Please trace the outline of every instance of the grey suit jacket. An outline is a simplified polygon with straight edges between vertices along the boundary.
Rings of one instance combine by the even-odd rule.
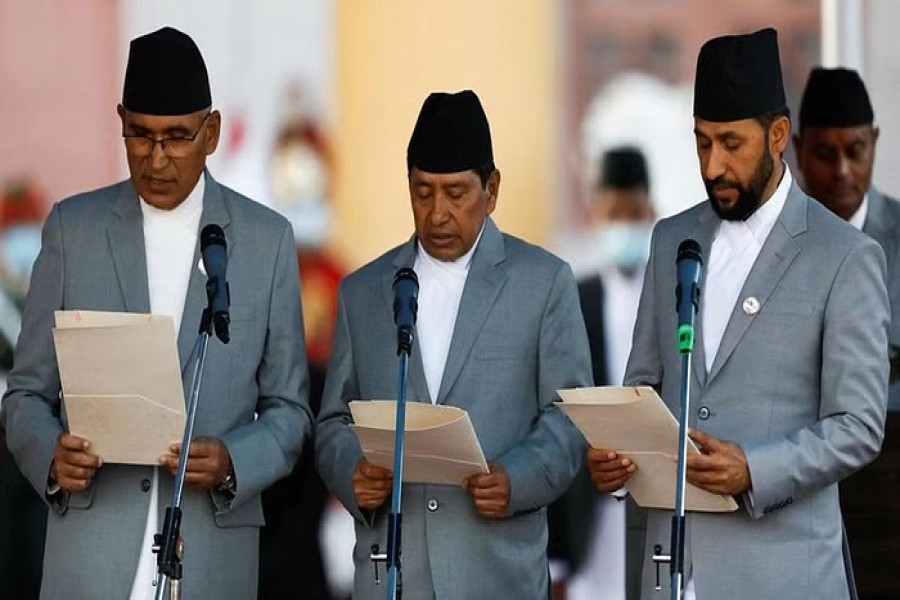
[[[887,338],[890,316],[885,279],[885,257],[879,245],[793,186],[779,217],[748,276],[731,316],[710,372],[706,373],[702,334],[702,309],[717,299],[702,295],[691,381],[690,425],[742,445],[749,464],[753,492],[738,498],[743,507],[733,514],[693,513],[688,516],[687,570],[692,572],[698,598],[826,600],[849,597],[842,555],[842,531],[837,482],[876,457],[883,437],[887,392]],[[658,224],[655,230],[625,383],[655,385],[673,412],[679,414],[680,357],[675,340],[677,317],[674,306],[676,248],[683,239],[694,238],[707,256],[719,221],[707,201]],[[671,511],[650,511],[646,548],[659,544],[668,550]],[[642,597],[655,599],[653,565],[646,556]],[[754,316],[742,310],[743,299],[753,296],[759,301],[760,309]],[[661,577],[668,596],[668,576]]]
[[[893,318],[891,324],[889,339],[891,345],[900,348],[900,272],[897,267],[900,263],[900,202],[883,194],[874,187],[870,187],[868,194],[868,212],[862,230],[880,244],[885,254],[887,262],[887,286]],[[900,411],[900,381],[890,385],[889,398],[889,411]]]
[[[501,465],[510,477],[511,495],[506,518],[487,520],[477,513],[470,495],[457,486],[407,484],[403,486],[402,574],[404,599],[545,598],[548,592],[546,505],[563,493],[580,467],[587,444],[574,426],[553,404],[559,388],[589,385],[591,380],[589,351],[572,272],[564,262],[542,250],[503,233],[488,219],[467,277],[437,402],[467,409],[487,459]],[[392,311],[392,278],[399,267],[413,267],[417,245],[411,239],[347,277],[341,285],[336,332],[316,435],[317,468],[328,486],[356,519],[354,599],[382,598],[385,584],[375,587],[369,553],[372,543],[385,548],[389,502],[373,515],[363,514],[356,503],[351,478],[362,452],[349,426],[348,400],[396,398],[398,362]],[[410,360],[408,398],[412,402],[430,402],[420,355],[415,346]]]
[[[231,343],[210,340],[194,434],[221,438],[231,454],[237,481],[237,495],[230,501],[186,488],[182,529],[185,545],[183,592],[186,598],[256,598],[257,530],[263,523],[259,492],[289,472],[311,427],[296,255],[290,225],[274,212],[219,185],[207,173],[201,227],[214,222],[224,229],[228,252],[228,277],[231,293]],[[41,251],[35,265],[13,369],[1,412],[7,443],[22,471],[41,496],[45,494],[56,436],[67,427],[51,333],[54,309],[79,309],[150,312],[140,201],[129,180],[115,185],[68,199],[54,206],[45,224]],[[107,464],[99,469],[89,490],[52,503],[47,531],[42,598],[126,598],[134,576],[150,500],[148,492],[153,467]],[[185,390],[189,390],[193,360],[189,360],[206,300],[204,275],[198,270],[199,248],[195,249],[178,346]],[[160,527],[164,508],[170,504],[173,477],[160,471]]]

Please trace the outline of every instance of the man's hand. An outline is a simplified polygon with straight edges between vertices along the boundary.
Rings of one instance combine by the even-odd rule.
[[[729,495],[739,494],[751,488],[751,479],[746,457],[741,447],[733,442],[718,439],[701,431],[693,429],[689,432],[689,437],[701,446],[701,454],[687,454],[687,480],[700,488],[713,493]]]
[[[619,456],[616,452],[608,449],[590,447],[587,451],[586,462],[591,477],[600,492],[607,493],[614,492],[622,488],[626,482],[636,470],[636,465],[628,458]]]
[[[213,438],[198,438],[191,441],[185,475],[185,484],[198,490],[209,490],[222,483],[230,471],[232,464],[230,455],[226,447],[220,440]],[[169,448],[169,453],[160,457],[159,463],[173,475],[176,475],[181,447],[181,443],[174,443]]]
[[[503,517],[509,505],[510,493],[510,487],[508,475],[502,467],[496,464],[491,464],[489,473],[472,475],[465,480],[463,484],[464,489],[472,495],[476,509],[483,517],[499,519]]]
[[[356,500],[361,509],[377,509],[385,503],[391,492],[393,479],[391,471],[371,463],[362,457],[356,465],[352,478]]]
[[[97,469],[102,466],[102,459],[97,455],[89,452],[90,442],[86,439],[65,433],[61,433],[57,438],[53,457],[50,468],[50,478],[63,490],[70,493],[80,492],[85,490],[89,487]]]

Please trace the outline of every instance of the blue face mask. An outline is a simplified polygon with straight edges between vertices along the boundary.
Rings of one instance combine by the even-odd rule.
[[[643,268],[648,260],[652,230],[652,225],[645,223],[634,223],[616,222],[599,227],[596,234],[598,254],[604,266],[613,266],[625,270],[632,270]]]
[[[19,225],[11,228],[0,234],[0,251],[2,251],[2,259],[3,265],[8,275],[18,281],[27,281],[30,276],[33,264],[39,253],[41,246],[41,231],[38,225]]]

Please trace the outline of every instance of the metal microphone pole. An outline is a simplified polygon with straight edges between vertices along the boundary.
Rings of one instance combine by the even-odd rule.
[[[690,403],[691,364],[694,339],[694,329],[692,324],[682,324],[678,331],[678,349],[682,356],[681,383],[680,395],[681,399],[681,408],[679,430],[679,447],[676,486],[675,511],[672,520],[672,528],[670,550],[671,600],[679,600],[682,596],[682,587],[684,580],[684,554],[686,521],[684,504],[686,481],[686,461],[688,437],[688,419]]]
[[[207,349],[212,327],[211,309],[207,307],[203,312],[200,329],[195,346],[197,350],[188,405],[188,413],[182,441],[171,504],[166,510],[162,533],[154,535],[153,552],[157,554],[157,574],[155,600],[167,599],[180,600],[181,596],[180,583],[182,576],[183,542],[180,533],[182,512],[180,507],[182,499],[187,460],[190,444],[192,438]]]
[[[387,555],[388,577],[388,600],[400,600],[402,596],[402,582],[400,562],[401,544],[401,504],[403,461],[403,454],[405,431],[406,384],[408,361],[411,344],[411,339],[409,347],[401,349],[398,373],[398,396],[396,412],[394,458],[391,511],[388,522],[388,538]]]

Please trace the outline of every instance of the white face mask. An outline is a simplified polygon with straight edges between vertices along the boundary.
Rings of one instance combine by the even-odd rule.
[[[645,223],[635,223],[617,222],[601,226],[596,230],[596,250],[602,265],[615,267],[625,270],[632,270],[643,268],[648,260],[652,230],[652,225]]]

